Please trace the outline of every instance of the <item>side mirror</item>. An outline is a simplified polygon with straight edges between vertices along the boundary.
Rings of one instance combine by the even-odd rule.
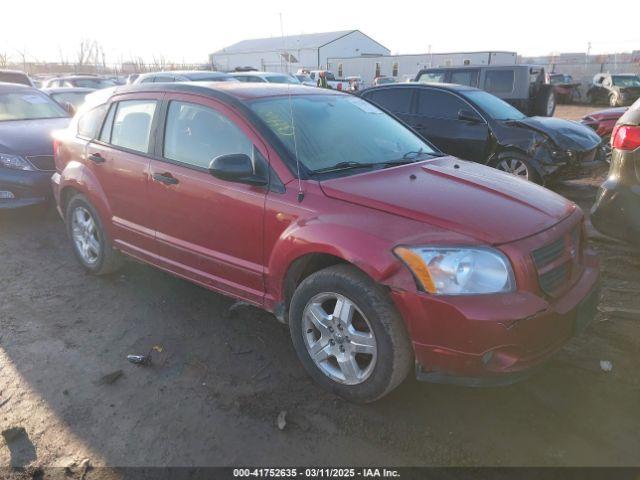
[[[76,109],[74,105],[69,102],[64,102],[62,106],[72,117],[75,115],[76,111]]]
[[[250,157],[245,154],[227,154],[216,157],[210,162],[209,169],[210,174],[215,177],[223,180],[257,186],[265,186],[268,182],[266,176],[255,171],[253,163]]]
[[[475,123],[482,123],[483,119],[474,111],[473,110],[461,109],[458,113],[458,119],[464,121]]]

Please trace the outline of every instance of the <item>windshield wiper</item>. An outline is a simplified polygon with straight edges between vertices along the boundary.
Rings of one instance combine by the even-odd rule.
[[[393,166],[404,165],[410,163],[414,163],[414,160],[406,159],[402,160],[398,160],[378,162],[366,162],[366,163],[347,161],[343,161],[331,166],[310,171],[311,175],[323,173],[361,168],[371,168],[379,166],[386,168]]]

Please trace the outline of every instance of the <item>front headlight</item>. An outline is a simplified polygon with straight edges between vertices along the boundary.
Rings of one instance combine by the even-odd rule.
[[[33,167],[27,160],[20,156],[0,153],[0,166],[12,169],[31,171],[35,170]]]
[[[487,294],[514,291],[515,283],[513,272],[509,262],[505,255],[495,249],[480,247],[417,247],[413,248],[405,247],[397,247],[393,251],[411,270],[419,285],[424,291],[434,294],[451,295]]]

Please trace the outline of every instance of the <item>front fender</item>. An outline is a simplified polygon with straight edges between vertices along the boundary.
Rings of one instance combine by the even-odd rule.
[[[282,302],[285,298],[284,285],[287,273],[295,261],[306,255],[313,254],[327,254],[341,259],[355,266],[364,272],[376,282],[398,289],[416,288],[412,276],[392,252],[393,245],[383,238],[340,222],[317,221],[295,222],[282,233],[271,252],[268,264],[266,288],[266,303],[268,308]]]

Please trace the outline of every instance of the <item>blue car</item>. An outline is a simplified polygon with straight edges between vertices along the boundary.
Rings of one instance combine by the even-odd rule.
[[[37,205],[49,201],[52,196],[50,179],[55,170],[53,151],[53,140],[51,135],[53,131],[66,128],[69,122],[69,115],[65,109],[46,95],[35,88],[9,83],[0,83],[0,209],[9,209]]]

